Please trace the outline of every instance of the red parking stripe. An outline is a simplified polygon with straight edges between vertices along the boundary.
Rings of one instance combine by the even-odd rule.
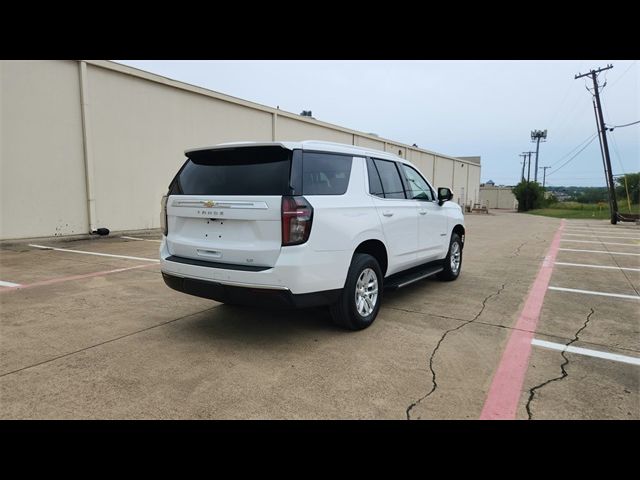
[[[510,336],[506,347],[491,384],[480,418],[481,420],[498,419],[504,420],[515,419],[532,347],[531,342],[534,336],[560,244],[561,235],[566,223],[563,219],[555,235],[534,283],[530,290],[525,304],[518,320]]]
[[[53,284],[63,282],[81,279],[106,275],[140,268],[144,268],[154,266],[150,264],[136,266],[116,269],[85,274],[63,277],[37,282],[30,284],[24,284],[17,287],[8,287],[0,289],[0,293],[5,293],[35,287]]]

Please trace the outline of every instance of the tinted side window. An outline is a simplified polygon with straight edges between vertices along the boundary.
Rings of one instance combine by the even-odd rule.
[[[367,160],[367,166],[369,181],[369,192],[373,195],[385,198],[382,186],[378,172],[372,160],[369,157]]]
[[[409,198],[420,200],[433,201],[434,197],[430,187],[418,172],[414,169],[402,163],[402,168],[409,187]]]
[[[352,157],[350,156],[322,153],[309,153],[305,152],[303,155],[303,195],[341,195],[345,193],[348,187],[352,164]]]
[[[400,175],[394,162],[375,159],[374,161],[379,173],[385,198],[398,199],[402,199],[406,198]]]

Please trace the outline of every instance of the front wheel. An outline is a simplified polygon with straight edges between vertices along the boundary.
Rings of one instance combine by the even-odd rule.
[[[460,236],[453,232],[448,253],[444,260],[444,270],[437,275],[439,279],[446,281],[452,281],[457,279],[461,271],[462,259],[462,244]]]
[[[383,277],[379,264],[375,258],[367,254],[356,253],[352,260],[342,292],[338,301],[330,307],[331,316],[337,325],[350,330],[361,330],[370,326],[378,314],[382,298]]]

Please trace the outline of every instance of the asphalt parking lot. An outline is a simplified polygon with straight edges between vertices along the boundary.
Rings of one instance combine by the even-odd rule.
[[[467,215],[467,236],[461,277],[451,284],[429,279],[386,295],[375,325],[361,332],[346,332],[332,325],[325,309],[270,311],[228,306],[175,292],[164,285],[158,269],[158,234],[65,242],[36,242],[0,246],[0,418],[105,418],[326,419],[640,419],[640,227],[628,223],[614,226],[602,221],[560,219],[493,211],[491,215]]]

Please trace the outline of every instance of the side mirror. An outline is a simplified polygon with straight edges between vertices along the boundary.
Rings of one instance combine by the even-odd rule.
[[[438,197],[439,205],[442,205],[445,201],[449,201],[453,198],[453,194],[451,190],[449,188],[445,187],[439,187],[438,190]]]

